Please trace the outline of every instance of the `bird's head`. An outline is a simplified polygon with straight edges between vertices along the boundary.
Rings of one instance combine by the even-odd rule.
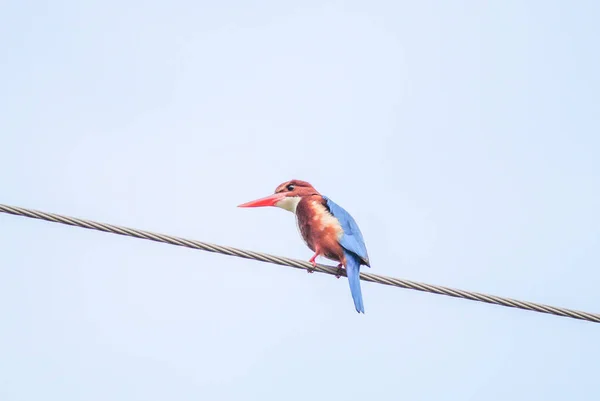
[[[292,180],[283,183],[278,186],[273,194],[266,197],[245,203],[238,206],[239,207],[255,207],[276,206],[294,213],[299,202],[304,197],[314,195],[321,195],[313,186],[307,182],[299,180]]]

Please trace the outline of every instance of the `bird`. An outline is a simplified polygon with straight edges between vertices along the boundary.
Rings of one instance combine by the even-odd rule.
[[[295,214],[298,228],[305,244],[315,253],[309,261],[316,268],[316,258],[320,256],[338,262],[339,273],[345,268],[355,308],[358,313],[365,313],[360,283],[360,268],[362,264],[371,267],[363,235],[354,219],[347,211],[327,197],[318,192],[309,182],[294,179],[278,185],[273,194],[259,199],[238,205],[243,208],[256,207],[277,207]]]

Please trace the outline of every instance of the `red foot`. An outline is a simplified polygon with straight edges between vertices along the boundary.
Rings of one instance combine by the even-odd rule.
[[[339,263],[337,267],[337,274],[334,276],[338,279],[339,279],[344,271],[343,264],[341,263]]]
[[[319,253],[315,253],[311,259],[308,261],[313,265],[311,266],[316,267],[317,264],[315,260],[319,255]],[[310,273],[314,273],[314,270],[312,269],[307,269],[307,272]]]

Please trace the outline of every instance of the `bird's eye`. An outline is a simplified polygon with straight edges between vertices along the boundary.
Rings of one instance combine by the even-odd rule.
[[[286,187],[288,191],[293,191],[295,187],[295,185],[291,184],[290,184]]]

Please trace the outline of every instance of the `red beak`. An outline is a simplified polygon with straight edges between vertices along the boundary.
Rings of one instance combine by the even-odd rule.
[[[275,194],[259,199],[242,204],[237,207],[257,207],[274,206],[281,200],[285,198],[285,194]]]

